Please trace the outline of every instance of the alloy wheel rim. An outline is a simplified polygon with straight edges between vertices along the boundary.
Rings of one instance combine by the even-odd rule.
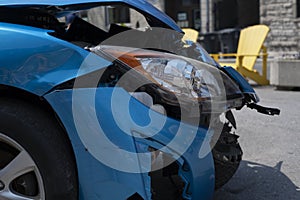
[[[9,200],[45,200],[45,193],[42,178],[37,166],[28,152],[18,143],[14,140],[4,134],[0,133],[0,192],[0,199]]]

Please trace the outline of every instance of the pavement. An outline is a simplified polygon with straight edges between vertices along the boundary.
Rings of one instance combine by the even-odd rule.
[[[265,106],[281,108],[281,116],[269,116],[260,114],[253,110],[245,108],[240,111],[234,111],[236,118],[238,127],[237,134],[240,135],[240,143],[244,153],[243,159],[237,172],[229,182],[215,193],[214,200],[300,200],[300,104],[300,91],[280,91],[270,86],[265,87],[257,86],[253,86],[261,99],[260,104]]]

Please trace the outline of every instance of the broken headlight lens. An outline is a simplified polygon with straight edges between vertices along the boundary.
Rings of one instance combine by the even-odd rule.
[[[227,100],[234,99],[242,99],[243,96],[237,85],[225,74],[216,67],[204,62],[202,62],[189,58],[172,54],[156,51],[113,46],[98,46],[96,50],[94,48],[93,52],[100,52],[113,57],[113,60],[118,60],[136,71],[156,85],[164,91],[171,93],[178,98],[189,101],[189,100],[201,102],[213,100],[216,103],[221,102],[223,109],[227,109],[231,107],[236,107],[239,105],[227,105]],[[240,100],[237,104],[241,104]]]
[[[139,60],[144,70],[155,79],[160,86],[167,89],[172,92],[180,96],[184,96],[194,98],[208,98],[221,95],[221,90],[215,77],[207,70],[203,68],[198,69],[188,62],[180,58],[140,58]]]

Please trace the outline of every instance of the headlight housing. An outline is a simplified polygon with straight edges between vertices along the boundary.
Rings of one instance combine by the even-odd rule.
[[[234,107],[238,107],[242,106],[242,101],[243,95],[236,84],[225,74],[216,67],[212,66],[209,64],[185,57],[156,51],[123,47],[111,46],[99,46],[92,49],[93,52],[109,57],[113,60],[117,61],[142,75],[145,78],[158,87],[158,91],[164,101],[173,104],[179,99],[183,102],[187,102],[188,103],[197,101],[202,107],[201,111],[212,112],[211,108],[213,103],[217,113],[223,112]],[[174,94],[176,97],[174,100]]]

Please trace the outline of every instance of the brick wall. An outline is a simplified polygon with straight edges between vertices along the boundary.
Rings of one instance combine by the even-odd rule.
[[[271,55],[278,58],[287,57],[294,57],[299,54],[300,44],[300,19],[296,17],[296,0],[260,0],[260,19],[261,23],[269,26],[271,30],[268,36],[266,44]]]

